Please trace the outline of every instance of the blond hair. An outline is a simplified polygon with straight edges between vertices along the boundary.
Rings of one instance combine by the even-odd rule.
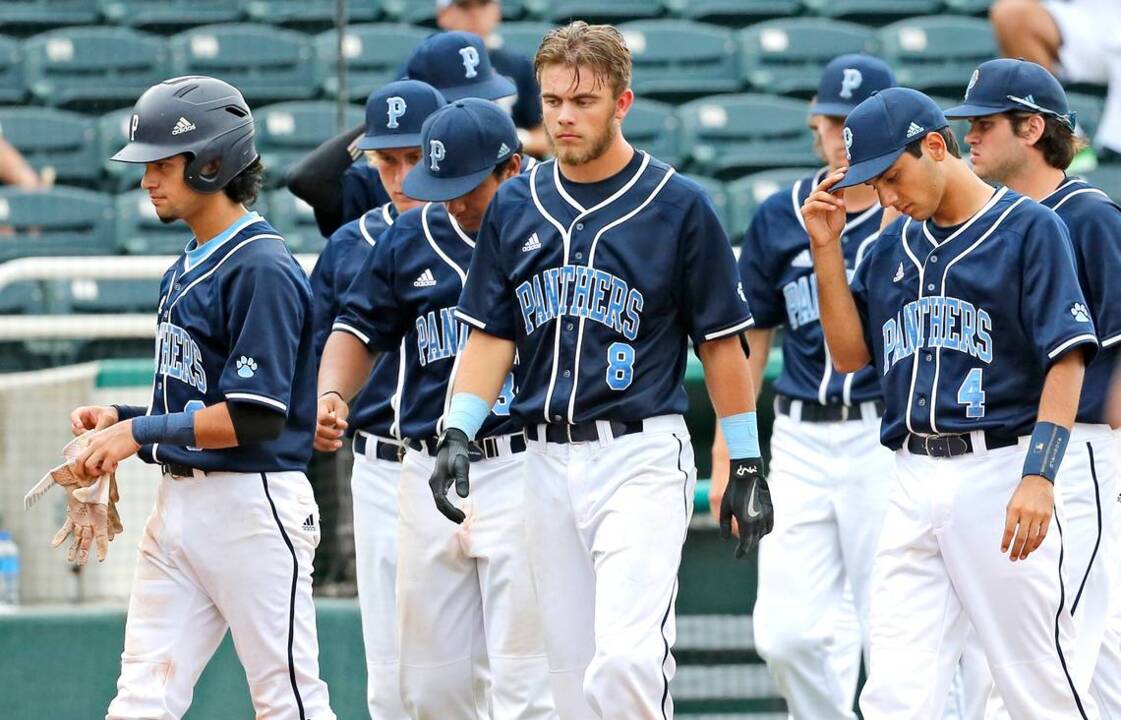
[[[535,73],[539,81],[543,67],[550,65],[560,65],[574,69],[576,83],[580,83],[580,73],[583,68],[591,70],[598,84],[602,82],[611,87],[617,98],[630,86],[632,67],[631,55],[622,35],[614,26],[604,24],[590,25],[583,21],[574,21],[567,25],[551,29],[544,37],[534,59]]]

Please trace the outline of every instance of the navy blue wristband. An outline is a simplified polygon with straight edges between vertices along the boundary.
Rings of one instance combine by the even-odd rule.
[[[1053,483],[1060,467],[1070,435],[1070,430],[1050,422],[1038,422],[1035,426],[1024,463],[1022,476],[1037,475],[1045,478]]]
[[[143,416],[147,413],[147,407],[142,406],[119,404],[115,404],[111,406],[117,411],[118,417],[118,422],[121,422],[138,417]]]
[[[132,422],[132,434],[134,441],[141,445],[160,443],[181,446],[192,446],[196,443],[196,439],[192,412],[181,412],[164,415],[151,415],[134,418]]]

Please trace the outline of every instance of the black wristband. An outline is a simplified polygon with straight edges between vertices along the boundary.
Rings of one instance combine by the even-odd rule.
[[[321,399],[327,396],[332,394],[337,395],[345,404],[346,400],[339,391],[335,390],[329,390],[320,394],[319,397]]]

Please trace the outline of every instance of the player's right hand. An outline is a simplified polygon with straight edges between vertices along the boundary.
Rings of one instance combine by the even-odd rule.
[[[348,425],[346,420],[349,414],[349,406],[341,396],[333,392],[322,394],[318,401],[316,431],[313,444],[314,449],[323,452],[333,452],[342,447],[344,433]]]
[[[1001,544],[1002,553],[1010,550],[1010,561],[1023,560],[1041,545],[1047,533],[1054,506],[1054,490],[1052,482],[1036,474],[1023,477],[1006,508],[1006,522]]]
[[[90,430],[100,430],[111,426],[118,422],[118,414],[116,409],[110,406],[83,406],[74,410],[70,415],[71,429],[73,435],[78,436]]]
[[[440,513],[457,524],[461,524],[465,518],[465,513],[450,502],[447,493],[454,481],[457,493],[462,499],[469,495],[469,439],[463,431],[456,428],[448,428],[439,440],[435,467],[429,481],[436,506]]]
[[[843,190],[831,192],[831,188],[843,178],[847,168],[841,168],[827,175],[810,194],[802,205],[801,212],[811,244],[815,248],[823,248],[835,243],[840,239],[847,221]]]
[[[735,558],[742,558],[759,540],[773,529],[774,513],[766,480],[762,458],[731,460],[729,483],[721,500],[719,525],[722,539],[727,540],[732,534],[733,517],[739,526],[739,540],[735,552]]]

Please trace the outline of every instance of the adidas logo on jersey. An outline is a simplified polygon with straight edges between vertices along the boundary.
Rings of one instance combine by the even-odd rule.
[[[799,254],[795,256],[791,262],[792,267],[812,267],[813,264],[809,249],[807,248],[802,250]]]
[[[537,233],[533,233],[527,240],[521,249],[521,252],[526,253],[537,250],[541,248],[541,243]]]
[[[1091,319],[1087,308],[1084,304],[1076,302],[1071,308],[1070,311],[1073,317],[1079,322],[1089,323]]]
[[[901,261],[898,267],[896,273],[893,278],[893,282],[897,283],[903,279],[904,275],[904,269]]]
[[[310,515],[303,521],[302,530],[310,532],[314,532],[316,528],[315,522],[314,515]]]
[[[171,133],[173,136],[196,130],[196,126],[184,117],[181,116],[176,123]]]
[[[909,139],[924,132],[923,128],[917,124],[913,122],[911,122],[906,135],[906,138]]]
[[[418,288],[435,286],[437,282],[430,268],[426,268],[424,272],[414,280],[413,286]]]

